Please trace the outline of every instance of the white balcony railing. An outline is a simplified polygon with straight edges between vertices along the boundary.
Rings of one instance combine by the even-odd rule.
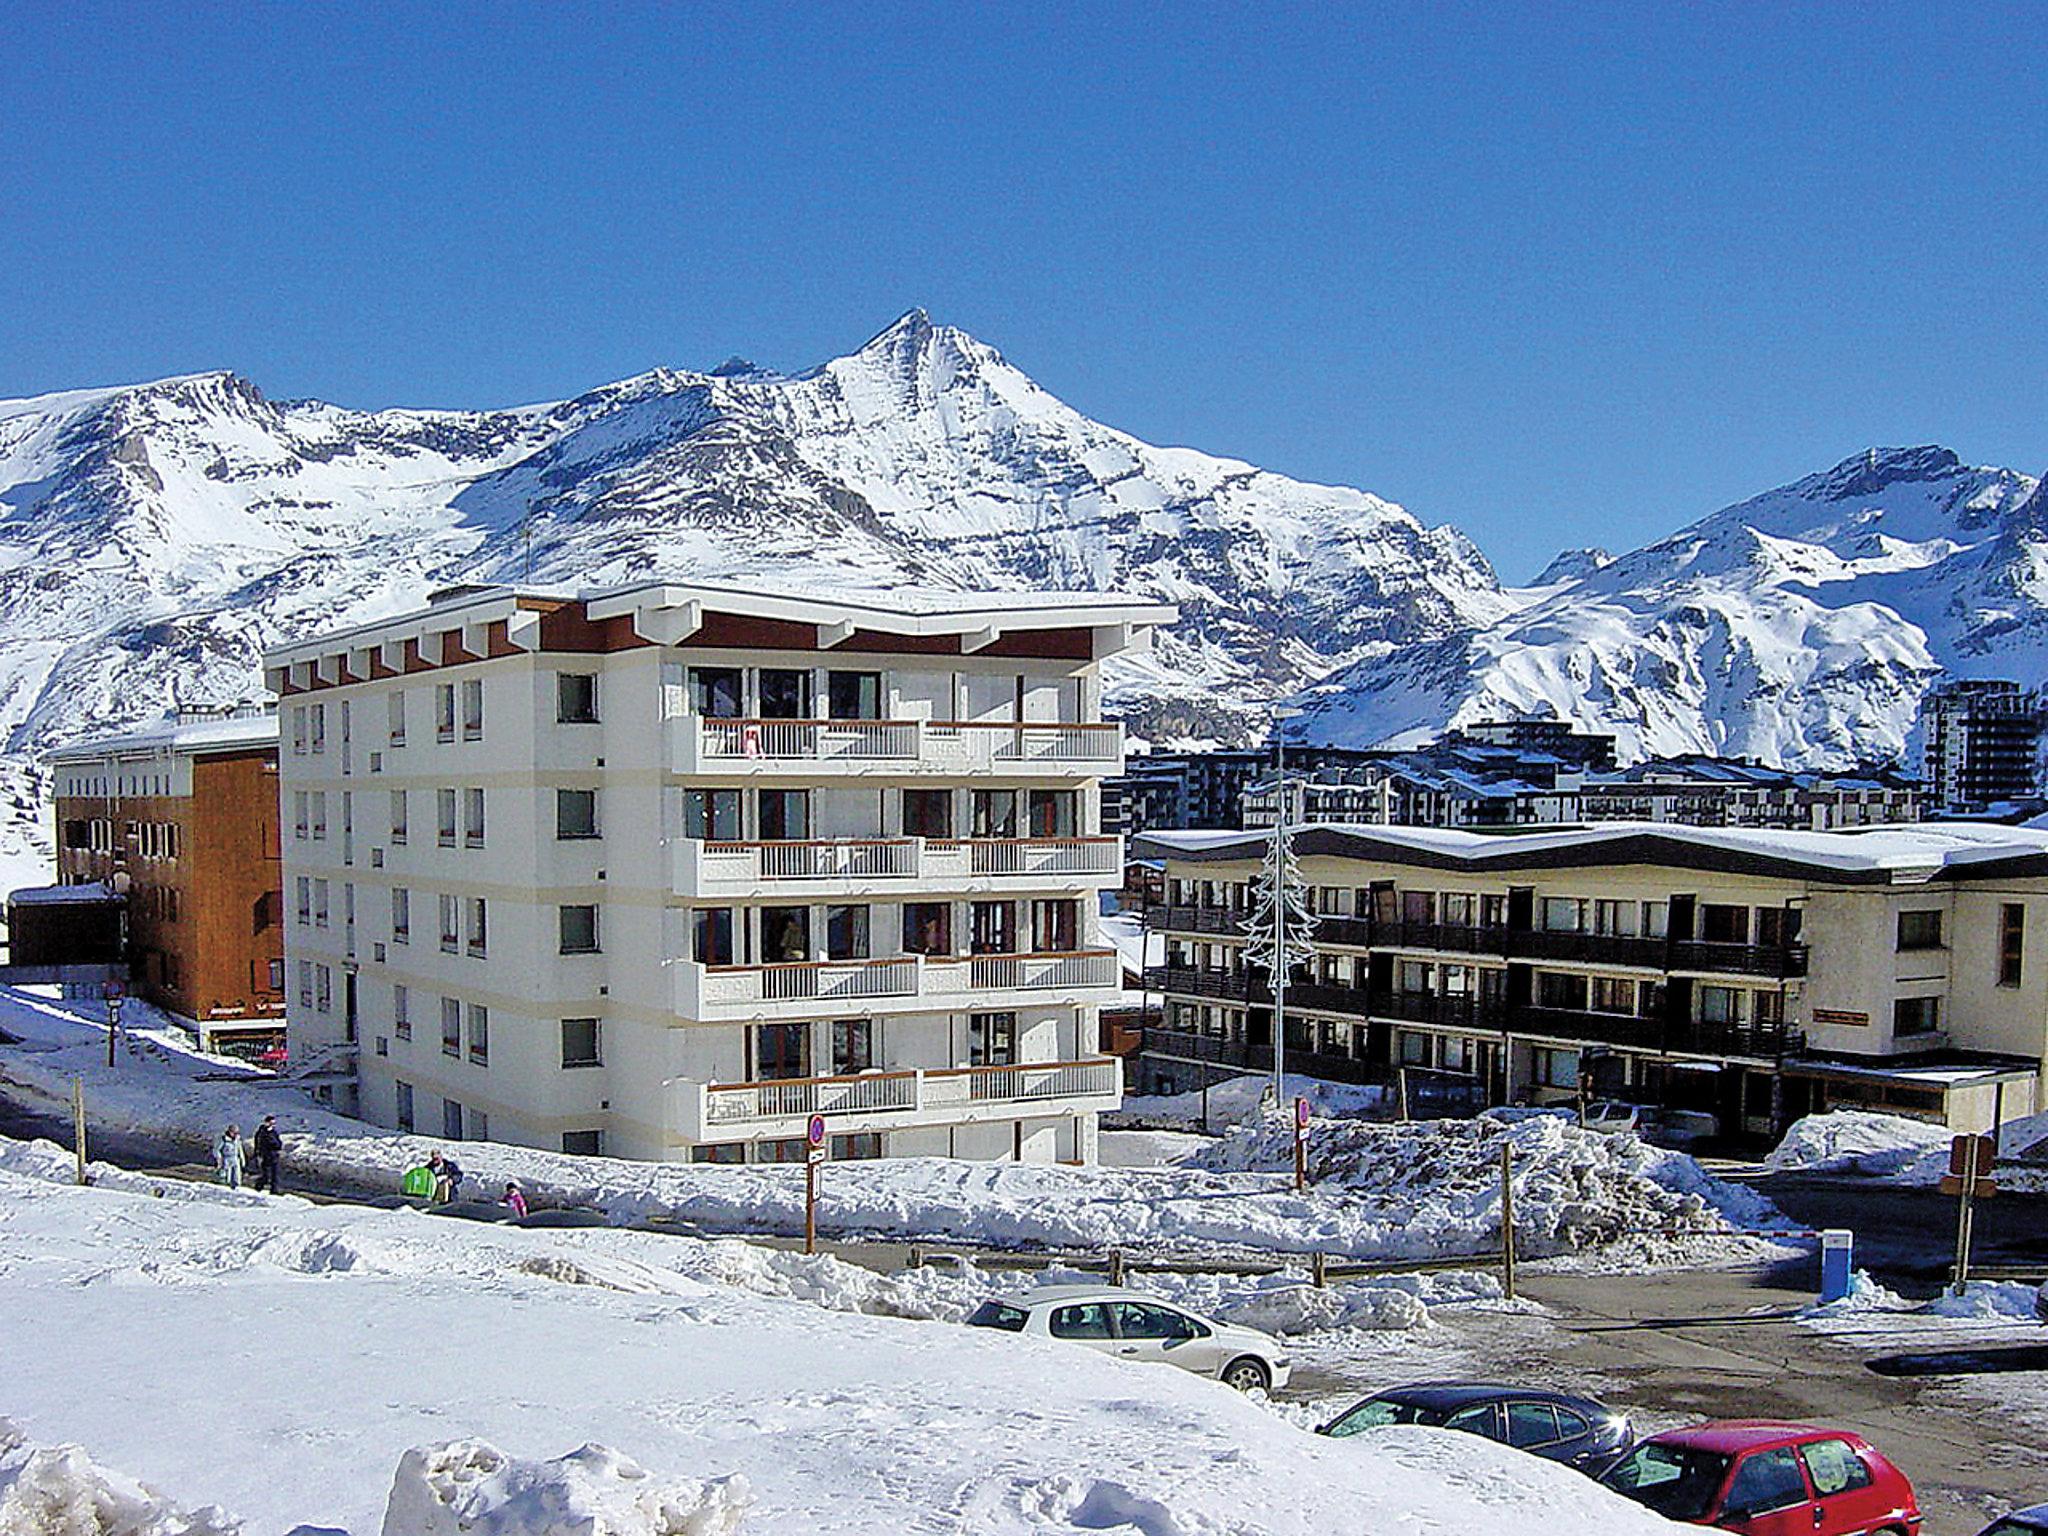
[[[674,736],[673,766],[677,772],[698,773],[746,764],[756,771],[839,766],[858,771],[969,773],[982,770],[1031,774],[1038,769],[1109,774],[1121,772],[1124,750],[1122,728],[1114,722],[976,722],[909,720],[804,720],[715,718],[691,714],[672,714],[669,724]]]
[[[979,996],[1034,993],[1095,1003],[1112,1002],[1122,983],[1121,961],[1115,950],[960,956],[902,956],[880,959],[713,966],[680,960],[675,1008],[680,1017],[708,1021],[747,1018],[813,1016],[820,1006],[852,1006],[897,1000],[909,1006],[963,1006]]]
[[[675,847],[675,889],[680,896],[746,895],[783,883],[799,888],[841,885],[853,890],[872,880],[936,890],[979,885],[1001,879],[1090,880],[1119,877],[1122,867],[1121,839],[1100,837],[934,840],[915,838],[883,838],[756,842],[679,840]]]
[[[1122,1096],[1122,1063],[1114,1057],[1081,1060],[862,1073],[857,1075],[723,1084],[678,1082],[677,1133],[686,1141],[728,1138],[738,1132],[799,1134],[811,1114],[821,1115],[840,1129],[1002,1118],[1017,1106],[1048,1106],[1067,1110],[1115,1108]]]

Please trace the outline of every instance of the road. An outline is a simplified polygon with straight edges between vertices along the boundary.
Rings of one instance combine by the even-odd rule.
[[[1878,1185],[1866,1180],[1773,1174],[1744,1179],[1793,1220],[1815,1228],[1843,1227],[1855,1232],[1856,1263],[1892,1283],[1908,1281],[1939,1282],[1947,1279],[1953,1260],[1958,1201],[1931,1189]],[[1975,1204],[1973,1252],[1978,1262],[2036,1265],[2048,1276],[2048,1195],[2003,1193]]]

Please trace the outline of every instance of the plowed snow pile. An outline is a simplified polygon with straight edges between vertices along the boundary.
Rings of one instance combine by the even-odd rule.
[[[1903,1117],[1863,1111],[1837,1110],[1804,1117],[1793,1124],[1765,1162],[1771,1170],[1861,1174],[1913,1183],[1933,1183],[1947,1170],[1947,1152],[1953,1133],[1946,1127]],[[1924,1172],[1918,1168],[1937,1152],[1939,1166]]]
[[[658,1480],[629,1458],[596,1443],[547,1462],[516,1458],[479,1439],[409,1450],[400,1462],[382,1528],[382,1536],[733,1536],[752,1497],[744,1478]]]
[[[1588,1132],[1560,1116],[1540,1115],[1512,1120],[1497,1117],[1386,1124],[1350,1120],[1314,1121],[1308,1131],[1307,1171],[1312,1187],[1377,1207],[1411,1239],[1436,1233],[1447,1251],[1476,1239],[1499,1241],[1502,1147],[1511,1148],[1517,1246],[1531,1257],[1577,1251],[1648,1233],[1714,1233],[1729,1227],[1723,1206],[1741,1195],[1708,1178],[1693,1159],[1647,1147],[1634,1136]],[[1216,1172],[1291,1169],[1295,1134],[1290,1117],[1276,1112],[1232,1131],[1190,1161]]]
[[[213,1505],[190,1512],[146,1485],[100,1467],[78,1445],[34,1446],[14,1423],[0,1418],[0,1531],[10,1536],[237,1536],[242,1524]]]

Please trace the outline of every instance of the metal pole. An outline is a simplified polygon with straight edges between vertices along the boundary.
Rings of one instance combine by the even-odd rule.
[[[76,1183],[84,1186],[88,1181],[87,1170],[86,1123],[83,1094],[82,1078],[74,1078],[73,1098],[74,1141],[76,1160]]]
[[[1956,1251],[1951,1294],[1962,1296],[1966,1289],[1970,1256],[1973,1195],[1975,1177],[1974,1154],[1963,1178],[1959,1203]]]
[[[1285,861],[1287,832],[1290,810],[1284,769],[1285,719],[1276,715],[1274,722],[1276,754],[1276,775],[1279,797],[1274,830],[1273,869],[1274,951],[1273,984],[1273,1083],[1276,1108],[1286,1105],[1284,1075],[1285,1029],[1285,996],[1287,979]]]
[[[104,1004],[107,1020],[107,1063],[110,1068],[116,1066],[116,1039],[118,1019],[118,1007],[113,997],[107,997]]]
[[[1516,1299],[1516,1267],[1512,1173],[1513,1156],[1511,1145],[1504,1140],[1501,1146],[1501,1218],[1503,1295],[1508,1300]]]
[[[808,1256],[816,1252],[817,1161],[810,1156],[807,1149],[805,1169],[806,1177],[805,1251]]]

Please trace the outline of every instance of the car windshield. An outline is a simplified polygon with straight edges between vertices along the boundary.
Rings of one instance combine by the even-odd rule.
[[[1437,1425],[1443,1422],[1442,1412],[1411,1403],[1385,1398],[1373,1398],[1362,1403],[1328,1425],[1326,1433],[1334,1437],[1349,1436],[1368,1429],[1393,1425]]]
[[[967,1320],[970,1326],[986,1327],[1013,1332],[1023,1332],[1027,1319],[1027,1312],[1017,1307],[991,1300],[983,1302]]]
[[[1638,1446],[1601,1480],[1609,1486],[1669,1518],[1682,1521],[1697,1521],[1707,1513],[1729,1467],[1729,1457],[1681,1445],[1650,1441]]]
[[[2001,1519],[1982,1532],[1980,1536],[2041,1536],[2042,1526],[2011,1519]]]

